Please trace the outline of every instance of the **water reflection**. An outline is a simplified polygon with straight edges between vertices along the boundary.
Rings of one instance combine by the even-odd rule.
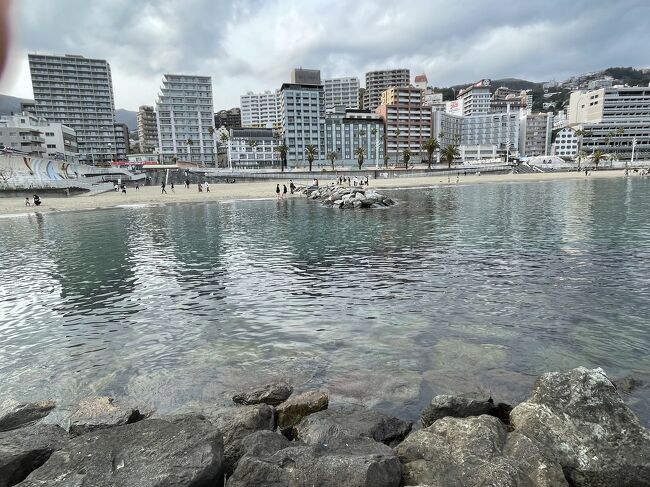
[[[362,403],[413,418],[434,393],[485,390],[509,401],[524,398],[537,373],[580,365],[603,366],[614,376],[633,373],[650,380],[649,335],[646,313],[649,282],[650,229],[648,180],[636,179],[441,187],[396,194],[401,204],[391,209],[363,212],[341,212],[301,200],[169,206],[145,209],[119,209],[8,219],[0,222],[0,256],[7,269],[0,285],[0,373],[3,378],[3,394],[31,398],[53,397],[66,404],[91,392],[136,396],[168,411],[190,400],[221,401],[242,384],[284,378],[298,386],[327,385],[336,401]],[[646,422],[649,418],[647,389],[631,400]]]

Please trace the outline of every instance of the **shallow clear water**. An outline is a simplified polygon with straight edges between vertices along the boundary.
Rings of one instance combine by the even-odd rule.
[[[0,395],[24,398],[56,398],[64,405],[95,392],[135,397],[168,412],[189,401],[220,401],[241,386],[283,377],[298,387],[326,386],[334,403],[356,402],[412,418],[436,392],[490,391],[497,400],[517,401],[526,397],[536,376],[544,371],[599,365],[614,377],[630,374],[650,381],[649,283],[650,279],[650,179],[627,180],[587,180],[444,187],[394,192],[400,206],[384,210],[338,211],[305,200],[236,202],[76,212],[0,219],[0,261],[4,267],[0,283]],[[647,424],[650,400],[647,387],[626,398]]]

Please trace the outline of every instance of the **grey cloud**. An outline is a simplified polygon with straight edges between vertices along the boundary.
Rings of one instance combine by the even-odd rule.
[[[120,84],[120,77],[114,76],[117,104],[132,108],[155,97],[149,86],[165,72],[193,72],[212,75],[215,83],[215,109],[237,105],[240,94],[247,90],[275,89],[288,78],[292,66],[319,67],[325,75],[356,75],[363,79],[364,71],[386,67],[410,67],[413,74],[425,71],[431,83],[440,86],[467,82],[483,77],[516,76],[534,80],[561,79],[569,75],[616,65],[648,65],[645,49],[650,40],[646,25],[650,12],[650,3],[645,0],[594,1],[537,0],[533,1],[433,0],[373,0],[352,2],[345,0],[163,0],[159,1],[129,0],[21,0],[19,20],[26,51],[71,52],[108,59],[117,73],[128,73],[129,84]],[[132,80],[143,79],[142,86],[135,86]]]

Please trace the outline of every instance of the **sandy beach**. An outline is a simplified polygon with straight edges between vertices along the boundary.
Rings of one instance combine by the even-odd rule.
[[[138,191],[129,186],[126,195],[114,192],[103,193],[90,196],[82,195],[67,197],[42,197],[43,204],[38,207],[26,207],[24,197],[0,197],[0,214],[4,216],[36,212],[43,213],[62,211],[84,210],[132,205],[156,205],[160,204],[242,200],[251,199],[276,199],[275,188],[277,182],[272,181],[246,182],[231,184],[210,184],[210,192],[198,192],[194,184],[188,190],[183,186],[176,186],[174,192],[167,186],[167,194],[162,194],[159,186],[141,187]],[[506,174],[460,175],[458,185],[497,183],[526,183],[557,180],[582,179],[589,178],[594,179],[624,177],[624,170],[592,171],[588,177],[582,172],[534,173],[530,174]],[[423,177],[384,179],[370,180],[370,187],[391,189],[421,187],[432,187],[449,184],[456,185],[455,176],[449,179],[445,176],[429,176]],[[295,179],[295,184],[310,184],[311,181],[303,181]],[[322,178],[319,183],[327,184],[332,181]],[[290,197],[300,197],[300,195],[286,195]]]

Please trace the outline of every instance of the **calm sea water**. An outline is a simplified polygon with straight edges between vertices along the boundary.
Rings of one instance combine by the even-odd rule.
[[[650,382],[650,179],[624,180],[588,180],[444,187],[393,192],[400,205],[385,210],[337,211],[306,200],[234,202],[76,212],[0,219],[0,395],[29,399],[55,398],[64,406],[90,393],[129,396],[170,412],[189,401],[220,402],[239,387],[282,378],[299,388],[326,386],[334,403],[360,403],[412,419],[436,392],[490,391],[497,400],[517,401],[526,397],[537,374],[581,365],[603,367],[613,378],[631,374]],[[650,399],[647,387],[626,398],[647,425],[650,418]]]

